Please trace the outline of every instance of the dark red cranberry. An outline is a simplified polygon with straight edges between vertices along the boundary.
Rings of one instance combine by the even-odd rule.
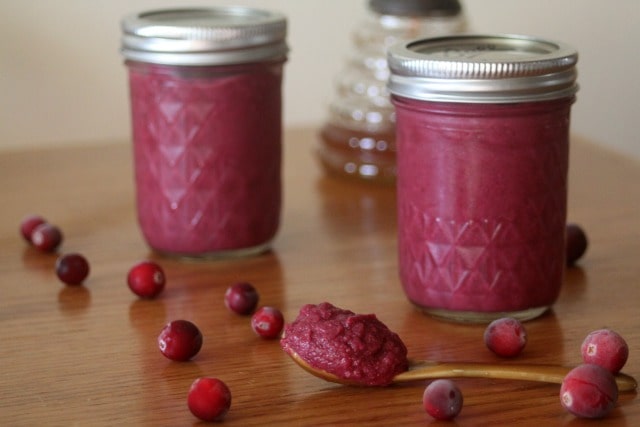
[[[279,337],[284,325],[284,318],[281,312],[277,308],[265,306],[258,309],[252,316],[251,323],[252,328],[256,334],[263,338],[272,339]]]
[[[628,346],[624,338],[614,331],[609,329],[601,329],[592,332],[586,337],[581,346],[581,352],[584,363],[599,365],[614,374],[617,374],[625,364],[628,358],[629,350]]]
[[[461,391],[453,381],[445,379],[441,379],[431,382],[425,389],[423,395],[423,406],[426,412],[437,420],[450,420],[456,417],[461,411],[463,404],[463,397]]]
[[[618,389],[613,374],[600,366],[591,364],[584,364],[573,369],[567,374],[562,383],[560,391],[560,398],[562,406],[570,412],[575,415],[582,418],[601,418],[607,415],[614,408],[618,398]]]
[[[247,315],[252,313],[255,309],[259,300],[259,295],[254,286],[249,283],[243,282],[239,282],[231,286],[226,290],[224,298],[225,306],[230,310],[241,315]]]
[[[188,406],[193,415],[202,420],[207,422],[216,421],[222,421],[229,409],[231,404],[231,392],[225,383],[218,379],[214,378],[198,378],[192,384],[189,391],[187,400]]]
[[[85,280],[89,273],[90,268],[88,262],[84,256],[76,253],[72,253],[61,256],[56,260],[55,269],[57,277],[66,284],[71,285],[79,285]]]
[[[32,242],[31,236],[35,228],[40,225],[46,223],[46,220],[42,217],[38,215],[29,215],[24,217],[20,225],[20,230],[21,234],[26,241],[30,243]]]
[[[566,263],[569,267],[574,264],[583,256],[587,249],[588,245],[588,239],[583,229],[578,224],[570,223],[566,225]]]
[[[42,223],[34,229],[31,235],[31,242],[36,248],[44,252],[52,252],[56,250],[61,243],[63,238],[62,233],[59,228],[48,223]]]
[[[142,298],[154,298],[162,292],[165,286],[166,280],[164,272],[160,265],[152,261],[141,261],[133,266],[129,271],[127,278],[127,283],[132,292]]]
[[[186,361],[192,359],[201,349],[203,342],[203,337],[197,326],[191,322],[186,320],[176,320],[169,323],[163,328],[158,337],[158,346],[163,355],[168,358],[175,361]]]
[[[523,324],[517,319],[505,317],[495,320],[489,324],[484,333],[484,340],[487,347],[498,356],[505,357],[514,357],[520,354],[524,348],[527,342],[527,334]]]

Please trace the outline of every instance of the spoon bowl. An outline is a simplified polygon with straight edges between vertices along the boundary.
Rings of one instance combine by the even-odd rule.
[[[396,375],[391,384],[441,378],[485,378],[519,380],[561,384],[564,378],[572,368],[563,366],[549,365],[501,364],[475,363],[451,363],[409,360],[409,370]],[[326,381],[347,385],[364,386],[362,382],[340,377],[334,374],[312,366],[303,359],[296,353],[292,351],[289,355],[295,363],[311,374]],[[614,376],[620,392],[637,390],[637,381],[633,377],[620,373]]]

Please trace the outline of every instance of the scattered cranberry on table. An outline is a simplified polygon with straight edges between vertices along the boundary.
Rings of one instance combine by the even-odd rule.
[[[628,346],[624,338],[614,331],[609,329],[600,329],[592,332],[585,338],[581,346],[581,352],[584,363],[599,365],[614,374],[618,373],[626,363],[629,352]]]
[[[613,374],[600,366],[592,364],[583,364],[571,370],[565,377],[562,383],[560,391],[560,398],[562,406],[571,413],[581,418],[600,418],[604,417],[614,408],[618,398],[618,389]]]
[[[36,227],[31,234],[31,242],[35,248],[44,252],[54,252],[59,246],[63,239],[62,231],[56,226],[45,222]]]
[[[280,310],[273,307],[265,306],[258,309],[252,316],[251,323],[252,328],[256,334],[265,339],[275,339],[279,336],[284,326],[284,318]]]
[[[588,245],[588,240],[585,232],[578,224],[572,223],[568,223],[566,226],[566,263],[569,267],[573,265],[583,256],[587,249]]]
[[[226,290],[224,298],[225,306],[234,313],[241,315],[247,315],[252,313],[255,309],[259,300],[259,294],[252,284],[245,282],[239,282],[232,285]]]
[[[89,264],[85,257],[83,255],[76,253],[71,253],[60,256],[56,261],[55,271],[58,278],[64,283],[68,285],[78,285],[82,284],[89,274],[90,269]]]
[[[461,411],[463,404],[463,396],[458,386],[453,381],[445,379],[440,379],[432,382],[425,388],[423,395],[423,406],[426,412],[434,418],[438,420],[450,420],[456,417]]]
[[[36,227],[47,222],[43,217],[39,215],[31,214],[26,216],[25,216],[21,222],[20,227],[20,232],[23,237],[27,242],[32,243],[32,238],[31,236]]]
[[[519,320],[512,318],[506,317],[495,320],[488,325],[484,333],[484,341],[487,347],[495,354],[502,357],[514,357],[519,355],[523,350],[527,342],[527,334],[524,326]]]
[[[226,416],[231,404],[231,392],[224,382],[216,378],[209,378],[203,377],[195,380],[192,384],[188,393],[187,403],[190,410],[194,416],[204,421],[221,421]]]
[[[609,329],[591,331],[580,346],[584,363],[570,371],[563,380],[560,391],[561,405],[571,413],[582,418],[603,418],[615,407],[618,397],[618,389],[614,377],[627,362],[629,350],[626,341],[617,333]],[[224,303],[229,310],[240,315],[252,314],[251,326],[255,333],[266,340],[279,337],[284,326],[284,318],[281,311],[275,307],[263,306],[254,312],[259,300],[259,294],[252,284],[238,281],[225,291]],[[218,379],[202,377],[194,381],[188,393],[188,406],[193,415],[204,421],[222,421],[231,406],[231,393],[225,383]],[[158,337],[158,346],[165,357],[175,361],[186,361],[192,359],[201,349],[203,342],[202,334],[196,325],[186,320],[176,320],[165,325]],[[527,333],[520,320],[505,317],[491,322],[484,331],[484,339],[486,346],[499,357],[515,357],[522,352],[527,342]],[[457,385],[451,380],[441,379],[432,382],[425,388],[422,401],[425,411],[437,420],[451,420],[461,412],[464,397]],[[164,270],[154,261],[143,261],[134,265],[128,273],[127,282],[130,289],[141,298],[154,298],[163,291],[166,281]],[[54,252],[62,242],[63,236],[59,228],[49,223],[40,215],[26,215],[19,226],[22,237],[36,248],[44,252]],[[88,276],[90,269],[88,261],[79,253],[62,254],[56,261],[55,271],[58,278],[67,285],[81,285]],[[585,232],[576,224],[567,224],[567,265],[573,265],[586,251],[588,244]]]
[[[191,322],[186,320],[175,320],[164,326],[158,337],[158,346],[163,355],[168,358],[175,361],[187,361],[193,358],[201,349],[203,342],[203,337],[197,326]]]
[[[166,277],[164,272],[160,265],[152,261],[141,261],[134,265],[129,271],[127,278],[127,282],[128,286],[133,293],[142,298],[151,299],[159,295],[165,287],[166,281]]]

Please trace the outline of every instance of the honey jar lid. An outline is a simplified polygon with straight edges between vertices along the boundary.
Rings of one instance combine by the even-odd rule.
[[[385,15],[423,17],[428,16],[433,17],[454,16],[461,13],[462,9],[459,0],[369,0],[369,8],[377,13]]]
[[[121,52],[126,59],[145,62],[172,65],[218,65],[251,62],[286,56],[288,49],[285,39],[287,30],[286,16],[277,12],[238,6],[227,7],[171,9],[155,10],[128,15],[121,22],[123,35]]]
[[[393,46],[388,51],[388,63],[391,73],[388,86],[391,94],[421,100],[445,102],[502,103],[545,100],[573,96],[577,90],[577,51],[564,43],[527,36],[515,35],[472,35],[468,34],[415,40]]]

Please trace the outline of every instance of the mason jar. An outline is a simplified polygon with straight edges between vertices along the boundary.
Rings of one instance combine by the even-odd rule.
[[[557,299],[562,284],[565,261],[565,239],[570,111],[577,91],[576,74],[577,51],[563,43],[520,35],[465,35],[415,40],[391,48],[388,59],[391,72],[389,87],[396,110],[398,169],[397,193],[400,279],[410,301],[432,316],[463,322],[487,322],[506,315],[527,321],[544,313]]]
[[[137,215],[142,234],[151,248],[163,254],[191,257],[241,256],[259,253],[268,248],[279,227],[281,201],[282,77],[288,49],[285,41],[287,26],[286,19],[281,13],[244,7],[217,7],[156,10],[132,14],[122,20],[122,52],[128,72],[132,123]]]

